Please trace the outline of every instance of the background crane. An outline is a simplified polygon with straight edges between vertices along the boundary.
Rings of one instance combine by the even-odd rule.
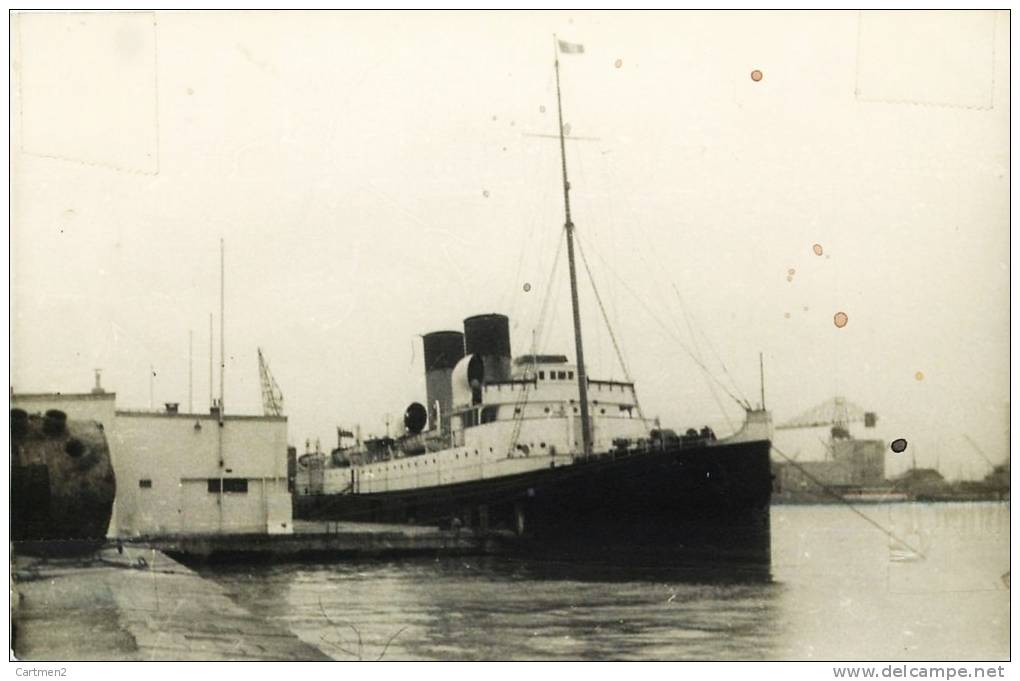
[[[851,423],[863,422],[866,428],[873,428],[878,418],[874,412],[869,412],[842,397],[838,396],[817,405],[790,420],[776,426],[776,429],[793,429],[823,427],[829,427],[832,440],[850,439],[849,427]]]
[[[264,414],[268,416],[280,416],[283,414],[284,404],[282,392],[272,374],[262,352],[261,348],[257,349],[262,398]]]

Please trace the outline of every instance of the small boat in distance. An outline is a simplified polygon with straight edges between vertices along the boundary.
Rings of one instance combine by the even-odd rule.
[[[297,464],[294,494],[294,516],[301,519],[437,524],[488,531],[503,530],[523,552],[630,566],[697,566],[723,564],[770,566],[771,419],[767,411],[748,407],[743,427],[731,436],[719,438],[707,427],[676,432],[658,427],[643,416],[633,382],[589,378],[584,358],[564,136],[558,57],[555,64],[567,252],[575,344],[574,362],[566,354],[541,354],[537,348],[514,358],[511,351],[508,317],[498,313],[467,317],[462,330],[437,331],[423,335],[426,387],[426,404],[412,403],[405,411],[401,436],[364,439],[340,430],[340,443],[330,456],[304,456]],[[578,47],[558,41],[559,52],[578,53]]]

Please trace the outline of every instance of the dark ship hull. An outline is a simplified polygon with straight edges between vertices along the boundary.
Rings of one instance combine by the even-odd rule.
[[[458,484],[379,493],[294,496],[295,519],[460,525],[482,530],[505,530],[511,544],[525,554],[635,567],[660,565],[702,567],[716,565],[770,566],[769,508],[772,484],[769,461],[770,442],[761,441],[682,447],[625,455],[606,454],[572,465]]]

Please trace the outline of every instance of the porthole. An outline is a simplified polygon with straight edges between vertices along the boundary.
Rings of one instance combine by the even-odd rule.
[[[545,448],[546,447],[546,443],[545,442],[541,442],[540,445],[541,448]]]

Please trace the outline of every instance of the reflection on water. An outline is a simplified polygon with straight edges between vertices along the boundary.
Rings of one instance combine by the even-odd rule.
[[[1009,603],[1008,504],[899,504],[865,507],[864,512],[892,532],[890,538],[839,506],[774,507],[772,578],[710,566],[699,572],[628,571],[620,568],[491,558],[450,558],[327,564],[219,567],[206,569],[242,605],[283,625],[336,659],[626,659],[1003,659],[1008,657]],[[920,554],[903,561],[904,550]]]

